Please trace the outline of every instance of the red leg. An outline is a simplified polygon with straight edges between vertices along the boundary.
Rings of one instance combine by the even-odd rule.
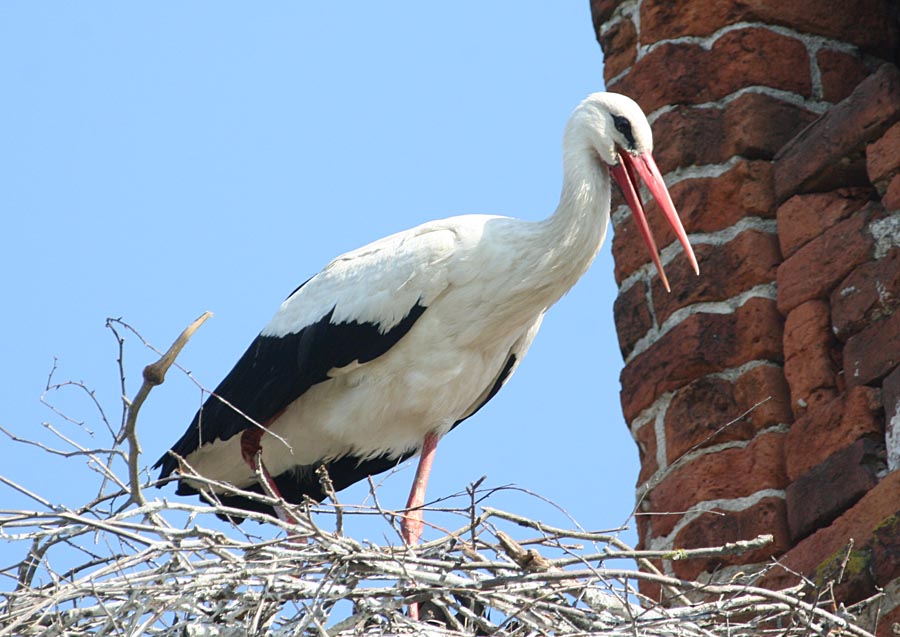
[[[424,440],[415,477],[406,507],[407,512],[401,524],[402,536],[407,545],[416,545],[421,536],[423,528],[423,514],[420,508],[424,505],[426,488],[434,458],[438,441],[437,434],[428,434]]]
[[[254,427],[243,431],[241,438],[241,453],[244,460],[254,473],[261,472],[272,494],[280,499],[284,500],[273,478],[262,461],[261,437],[264,432],[261,428]],[[283,506],[277,505],[273,508],[278,518],[284,522],[297,525],[297,521]]]
[[[425,493],[439,438],[436,434],[430,433],[425,437],[421,451],[420,458],[415,477],[410,493],[406,508],[407,512],[402,521],[401,528],[403,539],[408,546],[417,545],[423,530],[423,513],[421,509],[425,501]],[[415,602],[409,606],[409,614],[412,619],[418,620],[418,606]]]

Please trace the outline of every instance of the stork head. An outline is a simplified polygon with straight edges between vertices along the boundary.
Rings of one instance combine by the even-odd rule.
[[[684,249],[695,272],[700,273],[697,261],[661,174],[652,155],[653,144],[651,128],[642,110],[631,98],[615,93],[595,93],[586,98],[573,113],[566,131],[567,146],[582,147],[585,143],[589,146],[588,150],[602,161],[618,184],[625,199],[630,208],[666,290],[670,289],[659,255],[657,247],[647,221],[640,193],[640,178],[661,209]]]

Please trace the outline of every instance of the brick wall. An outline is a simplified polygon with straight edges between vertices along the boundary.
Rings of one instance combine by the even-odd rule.
[[[687,578],[728,578],[759,565],[769,586],[791,585],[797,577],[770,565],[773,558],[808,577],[825,579],[853,538],[852,558],[837,592],[843,601],[855,602],[886,586],[895,599],[884,604],[888,624],[900,621],[900,414],[900,294],[900,83],[897,5],[887,0],[850,0],[840,3],[770,0],[592,0],[594,25],[605,56],[607,88],[633,96],[648,114],[657,144],[655,153],[700,260],[701,278],[694,278],[664,222],[651,220],[674,291],[667,295],[638,245],[637,230],[623,205],[615,209],[613,250],[619,291],[615,312],[625,369],[621,377],[623,411],[638,446],[642,467],[637,486],[639,535],[643,548],[666,549],[714,545],[771,532],[775,542],[753,553],[710,560],[661,562],[665,572]],[[642,592],[655,597],[660,592],[648,585]]]

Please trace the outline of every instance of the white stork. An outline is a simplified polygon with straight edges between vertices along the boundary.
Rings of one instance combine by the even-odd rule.
[[[700,270],[652,154],[651,128],[635,101],[614,93],[595,93],[583,101],[568,119],[563,142],[564,177],[560,204],[546,221],[529,222],[501,216],[469,215],[433,221],[387,237],[339,257],[294,291],[198,412],[185,433],[157,463],[162,480],[186,464],[203,477],[260,493],[273,492],[288,502],[300,503],[305,495],[318,501],[326,497],[314,469],[324,464],[337,491],[419,453],[420,458],[402,526],[404,542],[415,545],[421,534],[425,489],[438,440],[490,400],[514,372],[535,336],[546,311],[575,284],[593,261],[606,235],[610,206],[610,173],[618,181],[663,281],[668,286],[638,193],[640,175],[670,223],[696,272]],[[224,504],[244,510],[274,510],[256,501],[224,490],[214,496]],[[181,471],[177,493],[198,494],[202,485]]]

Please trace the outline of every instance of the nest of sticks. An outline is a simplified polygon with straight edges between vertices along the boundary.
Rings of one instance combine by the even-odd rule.
[[[161,637],[415,634],[525,636],[529,635],[690,636],[747,635],[871,635],[817,586],[809,581],[789,590],[775,591],[753,586],[753,575],[739,575],[720,583],[684,581],[661,573],[649,562],[727,555],[757,548],[772,540],[766,536],[725,546],[669,552],[632,550],[613,534],[555,527],[489,506],[492,490],[475,483],[456,496],[459,505],[426,510],[425,517],[455,520],[440,537],[414,547],[404,546],[398,533],[402,512],[382,509],[372,482],[368,507],[312,503],[292,508],[296,525],[266,515],[148,497],[144,490],[154,484],[140,469],[140,449],[136,433],[137,413],[152,388],[160,383],[202,316],[159,360],[145,369],[143,384],[133,400],[125,400],[120,430],[109,428],[111,441],[105,448],[89,448],[59,433],[68,448],[63,451],[7,434],[10,438],[87,465],[99,475],[100,491],[91,501],[76,509],[58,506],[7,476],[0,475],[0,483],[37,504],[33,510],[0,510],[0,539],[20,557],[0,569],[0,636],[152,635]],[[384,521],[388,542],[358,542],[343,531],[353,516],[376,516]],[[235,513],[273,529],[271,537],[254,536],[243,527],[219,522]],[[659,585],[663,599],[649,600],[636,590],[642,580]],[[405,609],[418,602],[420,620],[412,621]],[[110,325],[122,348],[121,322]],[[244,492],[245,496],[273,503],[268,496]]]
[[[617,559],[684,558],[735,553],[770,540],[764,537],[745,543],[666,555],[648,551],[633,551],[609,535],[549,527],[531,519],[479,504],[456,513],[472,518],[455,531],[416,547],[365,544],[316,524],[315,509],[334,518],[375,513],[396,524],[400,514],[371,507],[367,510],[340,506],[298,507],[298,525],[287,525],[269,516],[253,515],[256,520],[282,527],[279,537],[267,541],[211,529],[202,519],[231,512],[226,508],[152,500],[114,512],[98,501],[76,510],[6,511],[0,520],[4,539],[22,544],[22,560],[4,571],[16,586],[0,598],[0,635],[135,635],[181,636],[406,634],[491,635],[821,635],[832,634],[869,635],[846,614],[830,611],[815,589],[806,586],[775,592],[738,581],[716,584],[683,581],[651,571],[604,566]],[[663,585],[664,603],[642,598],[634,588],[641,579]],[[420,622],[411,621],[404,610],[412,602],[420,603]],[[50,565],[64,561],[73,565],[58,571]],[[480,500],[480,490],[472,487],[471,495]]]

